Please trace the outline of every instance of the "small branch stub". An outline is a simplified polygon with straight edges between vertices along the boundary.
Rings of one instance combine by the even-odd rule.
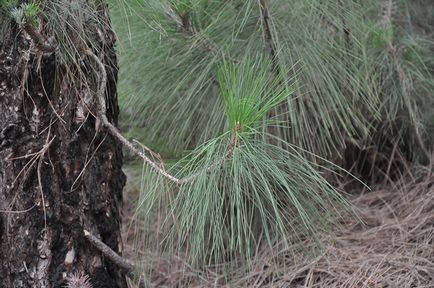
[[[119,255],[108,246],[99,239],[93,235],[88,231],[84,229],[83,231],[86,239],[106,257],[119,267],[127,272],[128,277],[132,279],[140,279],[139,288],[145,287],[143,279],[137,274],[138,269],[128,260],[124,258]]]

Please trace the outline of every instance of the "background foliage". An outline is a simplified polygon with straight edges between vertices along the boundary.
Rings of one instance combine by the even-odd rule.
[[[167,169],[179,176],[196,175],[197,180],[177,188],[144,168],[140,202],[137,214],[148,230],[159,218],[158,237],[145,229],[137,244],[173,253],[187,250],[193,262],[199,259],[212,263],[230,259],[249,258],[262,240],[270,247],[281,241],[291,243],[320,238],[341,212],[350,210],[346,201],[322,176],[338,172],[337,164],[371,184],[400,175],[406,162],[427,163],[433,141],[433,93],[434,83],[432,54],[434,50],[432,32],[434,4],[430,0],[408,1],[351,0],[265,1],[207,0],[141,1],[112,2],[113,20],[119,40],[120,66],[119,90],[123,115],[123,127],[129,134],[160,153],[156,161],[164,160]]]

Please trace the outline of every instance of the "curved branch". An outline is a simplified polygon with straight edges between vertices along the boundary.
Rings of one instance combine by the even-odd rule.
[[[105,92],[107,80],[107,73],[104,65],[98,57],[89,48],[85,50],[85,54],[92,58],[97,64],[99,68],[100,72],[100,77],[96,100],[97,100],[98,108],[97,114],[104,127],[106,127],[112,135],[116,137],[120,142],[135,154],[141,158],[154,170],[163,176],[177,184],[181,184],[183,183],[182,179],[179,179],[168,173],[164,170],[157,164],[154,162],[141,151],[135,147],[132,143],[123,136],[113,124],[109,122],[106,113],[106,107]]]
[[[109,122],[106,113],[106,107],[105,92],[107,80],[107,73],[104,65],[100,59],[96,56],[90,48],[87,48],[84,52],[87,56],[91,57],[98,65],[100,72],[100,78],[96,98],[98,106],[97,115],[103,126],[107,128],[110,133],[132,152],[138,156],[155,171],[176,184],[180,185],[194,181],[202,172],[197,173],[183,178],[177,178],[166,171],[137,148],[131,142],[125,138],[113,124]],[[234,134],[231,138],[231,142],[227,151],[220,161],[217,161],[208,166],[205,171],[208,172],[218,165],[222,165],[226,160],[230,158],[234,150],[238,143],[238,137]],[[151,149],[142,144],[145,150],[152,151]]]

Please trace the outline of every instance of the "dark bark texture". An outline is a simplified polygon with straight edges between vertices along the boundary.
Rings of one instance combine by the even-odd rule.
[[[120,220],[121,196],[126,177],[121,170],[122,152],[120,143],[105,131],[98,128],[98,122],[93,115],[95,110],[94,92],[97,87],[95,69],[87,69],[89,81],[85,84],[74,81],[64,65],[59,62],[57,53],[44,53],[38,50],[23,30],[10,23],[0,44],[0,222],[0,287],[65,287],[67,277],[75,273],[82,273],[89,276],[93,287],[127,287],[125,279],[120,271],[83,237],[83,228],[98,237],[115,251],[121,253]],[[107,67],[107,116],[113,123],[117,122],[118,111],[116,90],[117,70],[112,40],[101,44],[99,55]]]

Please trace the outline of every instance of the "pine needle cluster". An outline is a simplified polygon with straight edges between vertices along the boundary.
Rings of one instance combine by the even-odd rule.
[[[165,168],[180,179],[192,178],[181,185],[170,183],[145,167],[137,215],[145,227],[137,244],[169,255],[183,251],[193,263],[217,263],[239,259],[249,261],[257,247],[263,244],[269,248],[278,243],[288,244],[308,239],[316,241],[335,224],[339,216],[351,210],[344,198],[322,176],[322,172],[337,167],[325,159],[334,159],[338,165],[349,142],[362,148],[385,138],[403,147],[413,147],[408,151],[415,158],[426,158],[432,114],[434,78],[428,52],[434,47],[432,40],[415,28],[419,24],[401,20],[426,2],[417,0],[414,5],[406,5],[405,1],[329,1],[305,0],[295,1],[179,0],[165,1],[150,0],[112,2],[113,19],[119,39],[120,67],[119,91],[125,119],[124,124],[131,135],[173,161],[165,164]],[[158,222],[158,235],[152,234],[152,226]]]

